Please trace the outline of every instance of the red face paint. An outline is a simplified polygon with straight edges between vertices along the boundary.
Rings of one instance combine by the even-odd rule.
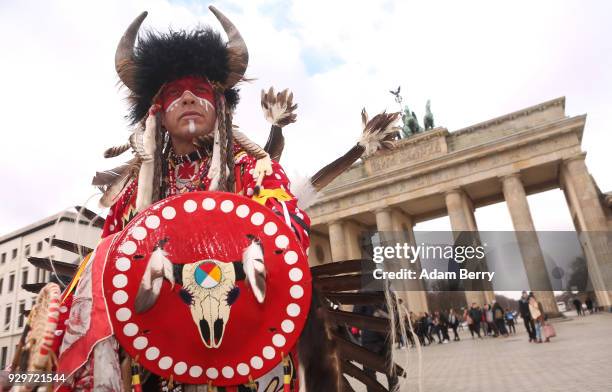
[[[185,77],[166,84],[163,89],[160,95],[159,102],[165,112],[166,110],[184,94],[185,91],[189,91],[194,95],[209,102],[214,106],[214,94],[212,85],[205,79],[198,77]]]

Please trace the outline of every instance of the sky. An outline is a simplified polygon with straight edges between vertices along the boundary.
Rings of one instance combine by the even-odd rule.
[[[401,85],[404,100],[422,119],[426,99],[431,99],[436,124],[454,130],[564,95],[567,115],[588,114],[583,142],[588,167],[603,191],[612,191],[611,160],[612,130],[608,119],[612,102],[612,2],[598,1],[428,2],[388,1],[227,1],[214,2],[238,26],[249,48],[250,60],[247,76],[255,79],[242,87],[235,122],[256,141],[264,144],[269,128],[260,110],[259,95],[262,88],[291,89],[298,104],[298,122],[286,128],[286,148],[281,162],[289,174],[310,175],[354,144],[360,132],[360,108],[365,107],[372,115],[383,110],[398,110],[389,90]],[[0,114],[2,121],[0,165],[0,236],[75,204],[97,209],[96,189],[89,185],[95,171],[115,167],[123,159],[103,160],[102,153],[109,146],[124,143],[130,129],[124,118],[126,112],[125,91],[118,86],[114,65],[114,50],[126,26],[143,10],[150,11],[143,27],[162,31],[208,24],[222,30],[207,8],[210,2],[152,0],[146,1],[107,0],[103,1],[0,1]],[[537,230],[573,230],[562,193],[557,190],[528,197]],[[512,226],[504,203],[478,209],[476,216],[480,230],[510,230]],[[417,229],[450,228],[447,217],[417,225]]]

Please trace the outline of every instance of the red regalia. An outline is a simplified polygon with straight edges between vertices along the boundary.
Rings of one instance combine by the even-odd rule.
[[[310,220],[304,209],[314,202],[316,193],[362,156],[392,147],[399,113],[382,113],[370,119],[364,109],[362,137],[347,153],[301,183],[291,184],[279,162],[284,143],[282,128],[297,119],[291,92],[262,91],[261,107],[271,126],[270,136],[264,148],[254,143],[231,122],[238,99],[237,83],[243,81],[248,62],[247,46],[232,21],[210,6],[228,36],[227,42],[209,28],[160,34],[150,32],[137,40],[139,29],[147,14],[143,13],[128,27],[118,46],[115,58],[117,74],[129,90],[130,118],[135,128],[126,144],[106,150],[105,157],[115,157],[131,149],[134,157],[124,165],[95,175],[93,183],[104,192],[100,204],[109,208],[100,243],[81,263],[60,298],[37,303],[37,314],[49,315],[46,324],[32,324],[32,331],[44,331],[45,344],[36,349],[38,365],[29,362],[20,369],[53,369],[69,378],[55,384],[55,390],[156,391],[251,391],[282,392],[298,391],[300,371],[307,391],[349,391],[346,374],[380,390],[386,390],[365,369],[401,374],[403,369],[391,363],[385,352],[373,352],[354,343],[345,332],[347,327],[372,328],[383,333],[389,333],[389,319],[359,316],[338,305],[385,303],[385,296],[358,294],[361,259],[307,268]],[[207,133],[194,135],[191,153],[176,154],[171,133],[162,120],[184,105],[190,105],[195,111],[186,118],[215,113],[214,127]],[[22,341],[37,341],[27,328]],[[48,287],[44,293],[58,292],[58,287]],[[63,241],[65,249],[81,249]],[[195,132],[194,122],[189,120],[189,132]],[[89,210],[90,219],[103,220]]]

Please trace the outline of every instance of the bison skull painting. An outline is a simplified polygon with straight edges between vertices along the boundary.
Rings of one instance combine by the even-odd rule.
[[[224,331],[230,316],[231,307],[241,293],[235,281],[246,280],[258,302],[263,303],[265,296],[265,281],[266,273],[263,258],[263,251],[260,241],[255,237],[249,235],[250,244],[244,251],[242,261],[226,262],[213,259],[207,259],[185,264],[175,264],[169,260],[163,248],[168,239],[161,240],[151,255],[141,281],[135,301],[135,312],[140,313],[148,311],[155,303],[159,295],[164,278],[174,287],[176,283],[183,287],[177,291],[181,298],[189,307],[194,322],[198,328],[203,344],[208,348],[218,348],[222,343]]]

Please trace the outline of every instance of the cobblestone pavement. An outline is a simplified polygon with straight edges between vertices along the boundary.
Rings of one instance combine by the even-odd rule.
[[[551,343],[534,344],[529,342],[522,321],[517,327],[517,335],[506,338],[490,338],[472,340],[467,330],[460,331],[461,341],[447,344],[436,344],[423,348],[423,363],[422,392],[469,391],[486,391],[503,392],[507,391],[568,392],[576,391],[587,392],[612,392],[612,313],[601,313],[578,318],[574,314],[564,320],[553,321],[557,334]],[[416,350],[397,350],[397,354],[409,360],[409,376],[400,391],[419,391],[417,378],[417,359]],[[361,392],[366,390],[362,384],[354,380],[350,380],[356,391]],[[379,374],[379,381],[386,386],[386,379]]]

